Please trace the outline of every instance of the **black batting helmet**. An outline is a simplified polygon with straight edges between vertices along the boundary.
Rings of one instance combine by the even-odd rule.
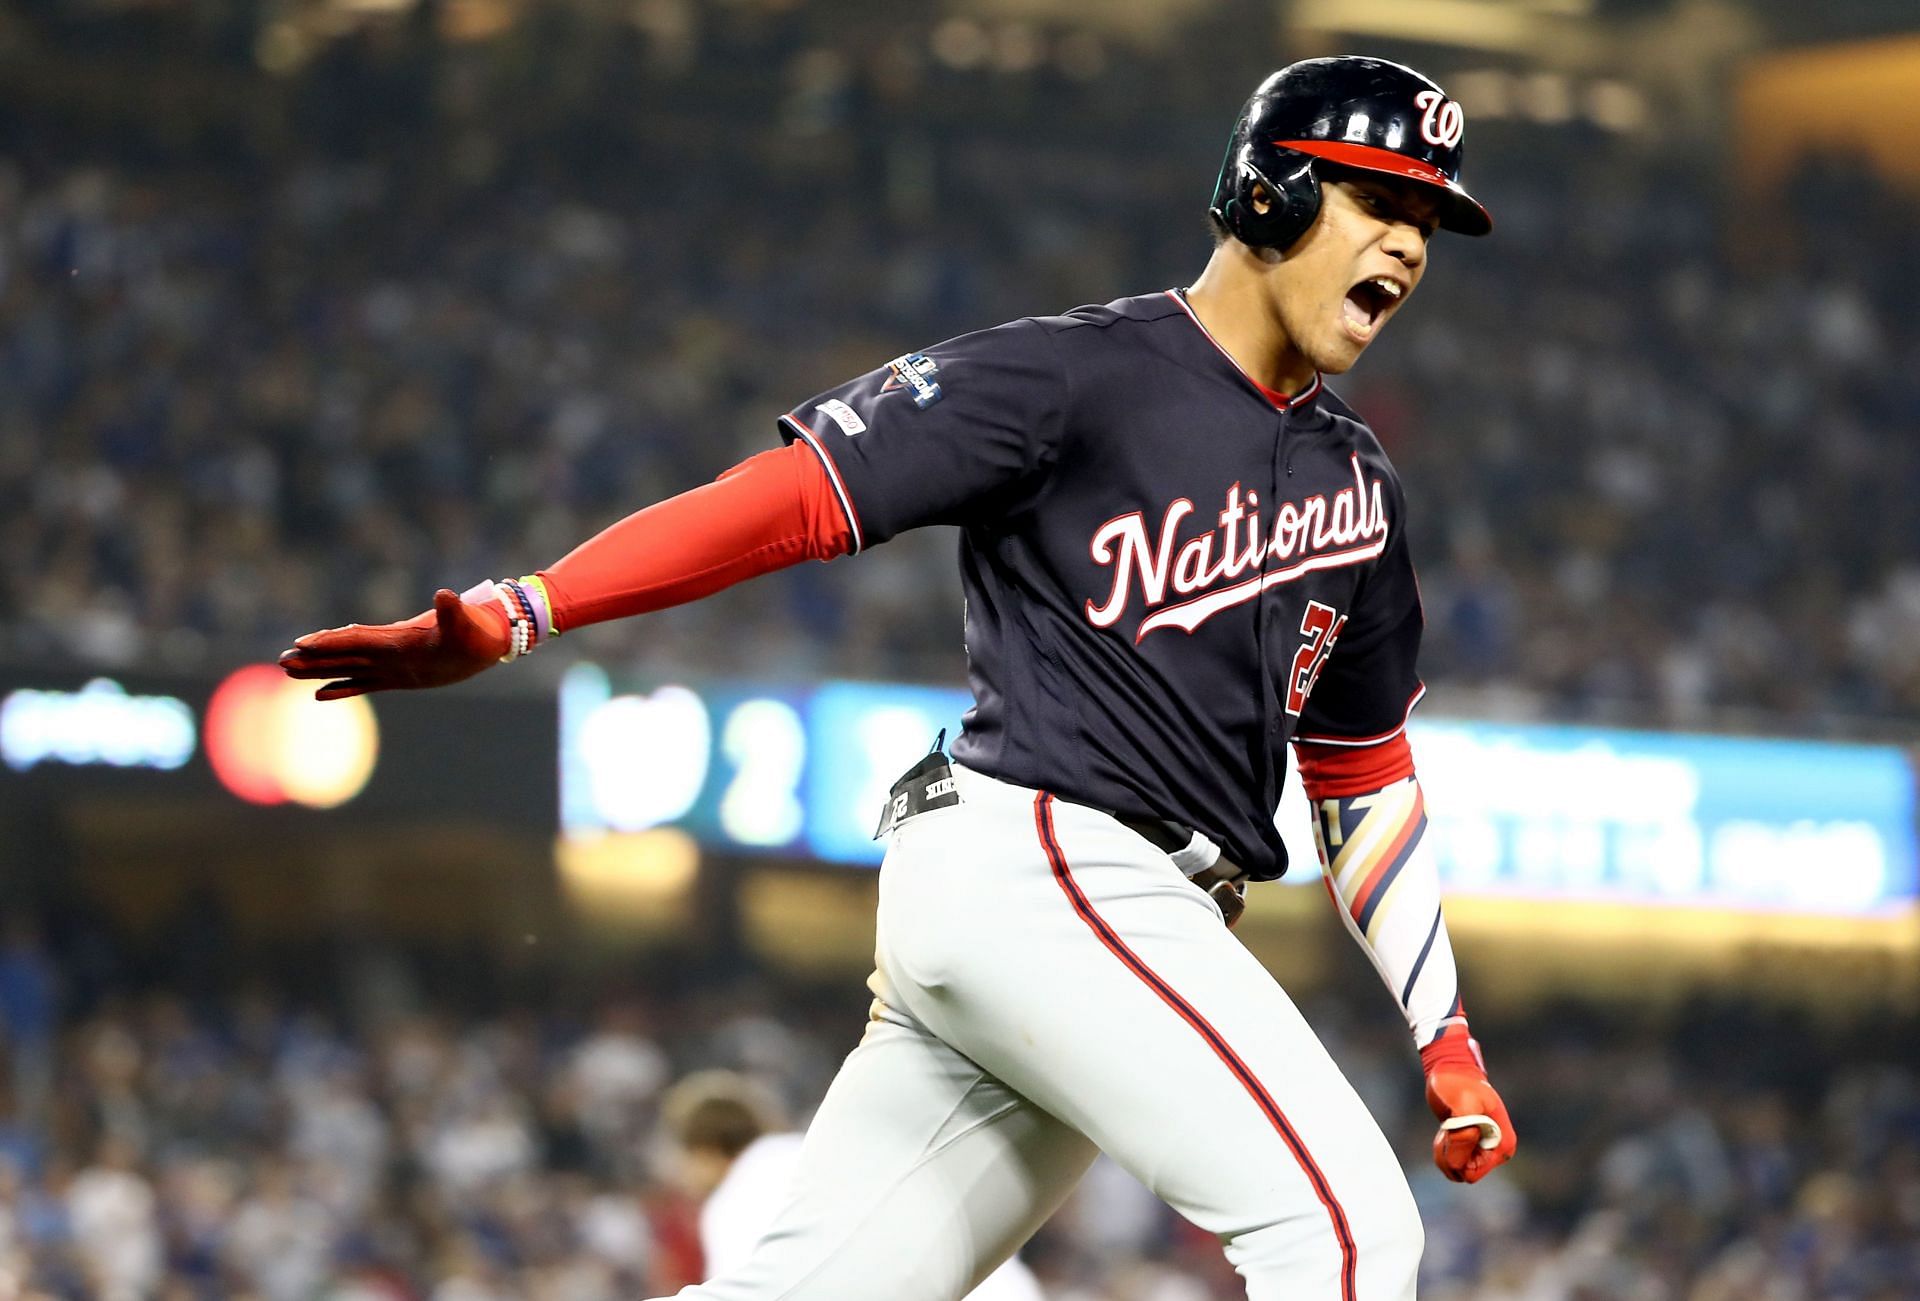
[[[1320,161],[1416,180],[1441,191],[1440,227],[1475,237],[1491,231],[1491,214],[1459,184],[1465,114],[1434,82],[1404,65],[1370,57],[1341,56],[1298,61],[1270,75],[1251,96],[1237,121],[1217,182],[1210,211],[1237,240],[1254,247],[1288,248],[1312,226],[1322,198],[1315,167]],[[1253,185],[1260,184],[1271,199],[1267,212],[1257,212],[1252,203]]]

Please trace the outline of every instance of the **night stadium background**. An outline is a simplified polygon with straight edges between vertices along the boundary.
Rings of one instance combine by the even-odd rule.
[[[790,570],[680,611],[574,632],[528,660],[447,692],[320,708],[266,665],[303,630],[415,613],[438,587],[531,570],[613,520],[769,446],[786,405],[910,348],[1008,318],[1184,283],[1206,258],[1205,202],[1233,112],[1265,71],[1300,56],[1358,50],[1415,63],[1468,110],[1467,182],[1497,215],[1494,239],[1442,242],[1421,299],[1337,388],[1372,420],[1406,480],[1427,613],[1426,699],[1411,736],[1429,792],[1467,1000],[1524,1140],[1514,1164],[1469,1191],[1440,1180],[1404,1027],[1317,888],[1259,886],[1241,933],[1294,994],[1403,1153],[1429,1227],[1423,1295],[1450,1301],[1893,1301],[1920,1296],[1920,883],[1914,767],[1920,708],[1920,19],[1900,0],[947,0],[13,0],[0,14],[0,550],[10,580],[0,646],[0,1297],[565,1298],[660,1295],[700,1276],[693,1213],[657,1124],[662,1089],[709,1065],[755,1073],[804,1116],[863,1023],[880,793],[963,707],[953,538],[928,530],[847,563]],[[1027,1254],[1057,1301],[1196,1301],[1241,1295],[1216,1246],[1104,1163]]]

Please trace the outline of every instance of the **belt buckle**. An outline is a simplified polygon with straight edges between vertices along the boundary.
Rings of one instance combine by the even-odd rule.
[[[1244,877],[1217,877],[1211,883],[1205,884],[1194,878],[1196,884],[1201,884],[1205,892],[1221,910],[1224,923],[1231,930],[1246,910]],[[1200,876],[1216,875],[1210,869]]]

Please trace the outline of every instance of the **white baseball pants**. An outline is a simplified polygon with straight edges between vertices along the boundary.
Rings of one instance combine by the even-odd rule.
[[[1254,1301],[1394,1301],[1413,1297],[1423,1234],[1406,1181],[1384,1136],[1283,990],[1223,925],[1219,909],[1156,848],[1108,815],[954,766],[962,803],[912,817],[895,832],[880,876],[875,1021],[842,1068],[805,1137],[797,1193],[744,1266],[679,1294],[683,1301],[955,1301],[984,1277],[1051,1215],[1101,1148],[1190,1221],[1218,1235]]]

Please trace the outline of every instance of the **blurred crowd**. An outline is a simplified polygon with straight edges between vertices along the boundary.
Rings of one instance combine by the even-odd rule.
[[[439,586],[531,570],[634,507],[698,483],[773,441],[773,417],[795,401],[908,349],[979,325],[1185,282],[1207,256],[1202,206],[1237,98],[1278,55],[1203,13],[1173,56],[1066,29],[1009,36],[913,22],[933,5],[638,0],[617,20],[554,4],[508,35],[454,41],[436,21],[481,23],[498,6],[425,4],[319,36],[285,24],[320,5],[82,6],[27,0],[0,18],[14,73],[0,88],[0,492],[0,557],[17,579],[0,658],[114,668],[201,668],[269,655],[313,625],[408,616]],[[1920,270],[1910,237],[1920,206],[1837,158],[1809,167],[1782,199],[1743,196],[1725,165],[1586,126],[1472,124],[1467,178],[1497,216],[1493,240],[1441,240],[1418,299],[1338,390],[1372,419],[1406,478],[1428,615],[1427,678],[1492,710],[1612,721],[1857,730],[1920,719]],[[594,1301],[663,1294],[701,1276],[694,1213],[657,1105],[674,1079],[716,1065],[749,1072],[804,1115],[861,1027],[856,991],[723,980],[521,995],[386,952],[274,978],[181,983],[175,959],[135,972],[103,941],[48,940],[23,923],[0,936],[0,1296]],[[1403,1155],[1429,1226],[1424,1296],[1446,1301],[1891,1301],[1920,1295],[1920,1037],[1906,1021],[1857,1035],[1727,1003],[1648,1025],[1577,1007],[1481,1026],[1523,1139],[1514,1165],[1466,1191],[1432,1173],[1415,1062],[1392,1011],[1370,986],[1307,1009]],[[514,670],[539,675],[579,653],[728,672],[954,679],[962,660],[950,539],[903,537],[848,565],[808,566],[635,627],[584,630]],[[1103,1163],[1027,1252],[1056,1301],[1201,1301],[1238,1295],[1216,1245]]]
[[[1031,34],[1033,50],[966,49],[949,28],[859,20],[862,8],[676,2],[638,5],[629,23],[556,7],[500,40],[449,41],[425,19],[377,23],[310,50],[212,28],[145,53],[55,6],[33,6],[48,59],[84,46],[74,78],[128,69],[171,91],[119,118],[10,87],[12,127],[0,129],[0,486],[16,504],[0,531],[0,556],[23,581],[0,654],[119,667],[267,655],[313,625],[410,615],[437,586],[532,570],[627,511],[700,482],[774,439],[772,417],[796,401],[916,345],[1007,318],[1186,282],[1208,253],[1201,208],[1238,90],[1273,56],[1204,26],[1164,57],[1073,33]],[[1338,388],[1376,423],[1407,479],[1429,612],[1428,678],[1521,713],[1683,724],[1744,719],[1822,730],[1920,713],[1920,513],[1920,353],[1911,203],[1834,159],[1760,206],[1731,187],[1728,164],[1585,128],[1487,124],[1470,141],[1469,179],[1497,214],[1495,239],[1439,241],[1422,298]],[[810,566],[633,629],[595,630],[553,649],[738,670],[954,678],[962,661],[950,542],[915,535],[841,568]]]
[[[0,1295],[38,1298],[395,1301],[596,1301],[666,1294],[703,1273],[683,1157],[660,1130],[661,1093],[686,1073],[720,1066],[748,1073],[805,1116],[864,1022],[857,987],[646,981],[593,993],[477,994],[471,966],[444,969],[380,951],[306,964],[304,991],[259,976],[240,986],[189,990],[156,978],[99,980],[101,951],[51,950],[30,928],[15,925],[0,952],[4,1101],[0,1106]],[[1422,1296],[1445,1301],[1893,1301],[1920,1293],[1920,1038],[1896,1022],[1841,1033],[1747,1005],[1705,1003],[1656,1024],[1565,1006],[1482,1027],[1524,1141],[1513,1165],[1470,1189],[1447,1184],[1427,1162],[1433,1126],[1418,1095],[1418,1065],[1391,1007],[1368,982],[1305,1009],[1402,1154],[1429,1228]],[[1171,1214],[1119,1168],[1102,1162],[1024,1253],[1055,1301],[1214,1301],[1243,1295],[1213,1240]]]

